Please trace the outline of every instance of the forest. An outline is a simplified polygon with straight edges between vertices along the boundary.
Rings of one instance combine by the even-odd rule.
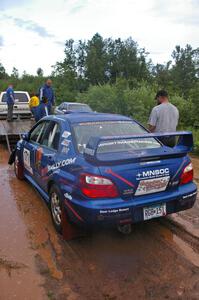
[[[115,39],[111,38],[103,38],[98,32],[89,40],[83,40],[75,41],[72,39],[66,40],[65,45],[63,61],[57,62],[52,68],[52,72],[49,77],[53,80],[53,85],[56,96],[56,104],[65,101],[75,101],[88,103],[94,111],[119,113],[130,116],[141,122],[146,126],[151,109],[156,103],[154,99],[156,93],[158,89],[166,89],[170,96],[170,101],[178,107],[180,114],[179,130],[192,130],[194,134],[196,150],[199,148],[199,48],[193,49],[191,45],[187,44],[184,48],[177,44],[171,55],[171,60],[162,64],[158,64],[154,65],[147,50],[140,47],[131,37],[124,40],[120,38]],[[40,86],[44,83],[45,79],[42,68],[38,66],[36,77],[24,71],[20,77],[18,70],[14,66],[11,75],[8,75],[3,65],[0,62],[0,91],[5,90],[10,82],[13,84],[15,90],[26,90],[29,92],[37,92]]]

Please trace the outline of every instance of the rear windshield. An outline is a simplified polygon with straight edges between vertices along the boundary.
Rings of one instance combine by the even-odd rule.
[[[88,105],[84,104],[69,104],[68,107],[69,110],[75,110],[88,112],[92,111],[90,107]]]
[[[115,136],[135,135],[144,134],[148,132],[138,124],[132,121],[102,121],[100,122],[88,122],[76,124],[73,125],[77,147],[79,152],[83,153],[90,138],[90,137]],[[155,148],[161,147],[160,143],[154,138],[126,139],[125,138],[120,140],[114,139],[110,140],[101,142],[98,148],[98,153],[106,153],[126,151],[135,150]]]
[[[26,93],[20,93],[16,92],[18,93],[14,93],[14,97],[16,102],[27,102],[25,103],[29,102],[29,100]],[[6,102],[7,100],[7,98],[6,93],[4,93],[2,98],[2,102]]]

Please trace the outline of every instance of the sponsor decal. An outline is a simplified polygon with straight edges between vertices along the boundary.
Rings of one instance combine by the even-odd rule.
[[[140,165],[148,165],[157,163],[157,164],[162,162],[159,160],[156,161],[153,161],[141,162]]]
[[[68,193],[65,193],[64,196],[66,198],[69,200],[72,200],[72,196]]]
[[[170,184],[173,186],[175,186],[179,184],[179,180],[175,181]]]
[[[38,148],[36,151],[35,156],[35,163],[36,169],[37,169],[40,174],[41,172],[41,162],[43,154],[43,150],[42,148]]]
[[[62,137],[67,139],[71,134],[69,131],[65,131],[62,133]]]
[[[95,150],[94,149],[86,148],[84,149],[84,153],[89,155],[94,156]]]
[[[123,190],[123,195],[127,195],[132,194],[134,193],[134,189],[125,189],[127,190]]]
[[[75,163],[76,159],[76,157],[72,158],[69,158],[58,162],[52,165],[48,165],[47,168],[48,166],[48,172],[51,171],[53,171],[62,167],[64,167],[72,164]]]
[[[110,146],[119,145],[123,145],[140,144],[144,144],[155,145],[159,145],[159,143],[158,142],[154,140],[140,139],[133,139],[131,140],[117,140],[109,142],[104,142],[99,145],[99,147]]]
[[[93,121],[89,122],[78,123],[78,125],[82,126],[93,125],[97,125],[112,124],[122,124],[120,123],[132,124],[132,121],[102,121],[92,122]]]
[[[61,145],[63,145],[67,147],[67,145],[68,147],[71,141],[66,139],[64,139],[61,143]]]
[[[33,171],[30,164],[30,151],[28,149],[24,148],[23,151],[23,158],[24,168],[30,172],[32,175],[33,173]]]
[[[163,169],[158,169],[152,170],[142,171],[137,174],[136,177],[137,180],[141,180],[144,179],[160,177],[167,176],[170,174],[169,168],[161,168]]]
[[[63,146],[61,152],[67,154],[69,152],[69,148],[65,146]]]
[[[183,196],[183,200],[184,199],[190,198],[197,194],[197,192],[193,192],[193,193]]]
[[[118,209],[114,209],[100,210],[100,214],[110,214],[111,213],[112,214],[119,213],[123,212],[121,213],[125,212],[129,212],[129,208],[120,208]]]

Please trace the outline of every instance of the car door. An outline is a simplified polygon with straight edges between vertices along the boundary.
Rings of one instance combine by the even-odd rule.
[[[30,131],[28,141],[24,141],[23,152],[22,154],[24,167],[24,171],[27,175],[32,177],[35,181],[35,173],[36,169],[35,164],[35,156],[38,149],[39,147],[40,149],[40,142],[41,138],[49,124],[49,121],[41,121]]]
[[[43,189],[47,191],[47,184],[49,179],[52,175],[52,173],[53,167],[58,160],[59,158],[58,147],[59,149],[60,131],[60,125],[59,123],[54,121],[50,121],[43,134],[40,139],[38,147],[35,153],[35,163],[34,167],[35,179],[38,185]]]

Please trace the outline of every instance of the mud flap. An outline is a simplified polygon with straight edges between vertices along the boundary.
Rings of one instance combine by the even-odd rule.
[[[62,233],[63,239],[67,241],[81,237],[86,235],[84,230],[83,230],[72,224],[68,221],[68,217],[66,211],[66,209],[62,206],[61,218],[62,226]]]
[[[12,152],[11,152],[8,162],[9,165],[12,165],[13,164],[15,160],[16,148],[16,146]]]

